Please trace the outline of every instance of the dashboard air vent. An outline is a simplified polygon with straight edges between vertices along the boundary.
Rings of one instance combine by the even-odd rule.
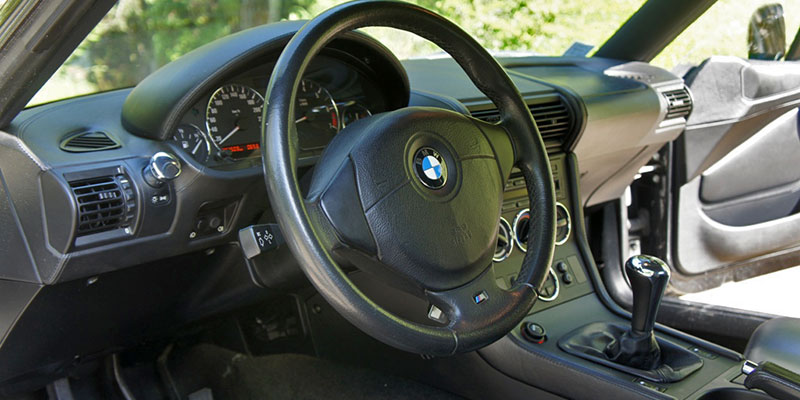
[[[87,152],[107,150],[119,148],[120,144],[118,143],[107,134],[104,132],[94,131],[70,135],[63,140],[60,145],[61,149],[68,152]]]
[[[554,150],[562,146],[567,142],[569,134],[573,125],[573,120],[570,109],[560,96],[557,99],[541,103],[533,104],[529,105],[530,110],[536,122],[546,146],[548,150]],[[495,109],[485,110],[472,112],[472,116],[487,122],[493,123],[499,121],[499,112]]]
[[[126,202],[120,182],[113,176],[105,176],[95,178],[73,181],[69,184],[77,202],[78,209],[77,236],[81,236],[120,228],[126,221]]]
[[[682,89],[672,90],[662,92],[668,103],[668,108],[666,116],[666,119],[681,118],[686,118],[691,113],[693,104],[690,94],[686,88],[680,88]]]
[[[529,107],[536,123],[545,142],[554,141],[561,143],[565,142],[566,135],[569,131],[571,126],[571,116],[568,107],[560,97],[557,101],[531,105]]]

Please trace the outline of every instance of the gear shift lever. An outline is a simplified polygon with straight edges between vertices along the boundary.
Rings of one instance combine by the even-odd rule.
[[[625,264],[625,271],[630,281],[633,293],[633,305],[631,323],[631,328],[616,340],[609,344],[605,351],[606,356],[618,363],[645,370],[651,370],[657,367],[661,362],[661,352],[653,332],[657,311],[668,282],[670,274],[668,266],[661,260],[655,257],[643,255],[637,255],[628,259]]]
[[[633,293],[633,304],[631,326],[631,334],[635,337],[648,336],[652,334],[658,309],[670,277],[670,271],[665,262],[655,257],[643,255],[637,255],[628,259],[625,264],[625,272],[630,282]]]
[[[627,260],[624,269],[630,282],[633,293],[633,306],[630,327],[612,322],[598,322],[590,323],[573,331],[559,340],[559,347],[569,353],[640,377],[658,382],[674,382],[679,381],[702,367],[703,363],[702,359],[688,350],[664,338],[656,338],[654,331],[656,315],[670,277],[670,270],[665,262],[655,257],[644,255],[636,255]]]

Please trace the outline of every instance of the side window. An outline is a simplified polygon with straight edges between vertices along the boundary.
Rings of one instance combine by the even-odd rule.
[[[749,49],[748,44],[748,34],[751,27],[751,17],[761,6],[778,4],[782,6],[783,16],[785,23],[786,48],[788,49],[800,26],[800,0],[767,1],[763,0],[719,0],[651,61],[652,64],[671,70],[680,65],[697,65],[707,58],[717,55],[748,58]],[[755,28],[764,30],[763,26]]]

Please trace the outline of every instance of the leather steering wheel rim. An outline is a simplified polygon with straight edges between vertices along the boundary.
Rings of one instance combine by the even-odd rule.
[[[433,12],[411,4],[387,1],[356,1],[332,8],[307,23],[289,42],[276,63],[267,90],[268,107],[264,111],[261,152],[265,179],[272,208],[288,244],[309,280],[326,300],[351,323],[375,338],[397,348],[416,353],[432,355],[447,355],[474,350],[492,343],[509,332],[525,317],[537,298],[537,290],[545,281],[552,260],[555,237],[555,196],[549,162],[544,144],[529,110],[518,90],[499,63],[481,46],[459,27]],[[530,200],[531,218],[527,252],[520,272],[513,287],[505,291],[496,289],[491,265],[472,275],[469,283],[441,291],[424,289],[432,302],[444,310],[449,319],[445,327],[420,324],[397,317],[372,301],[356,287],[339,265],[331,250],[333,237],[337,237],[318,198],[307,199],[300,190],[296,165],[298,150],[294,108],[296,93],[303,75],[313,56],[339,34],[368,26],[392,27],[414,33],[435,43],[451,55],[478,88],[498,107],[502,122],[492,125],[468,117],[427,110],[411,110],[396,118],[414,120],[423,113],[432,118],[453,119],[462,126],[469,122],[485,135],[480,143],[490,145],[496,155],[498,176],[504,185],[513,163],[524,173]],[[501,157],[499,148],[510,148],[510,156]],[[498,200],[502,204],[502,186],[499,187]],[[486,294],[486,301],[480,300],[478,294]],[[496,224],[500,208],[497,204]]]

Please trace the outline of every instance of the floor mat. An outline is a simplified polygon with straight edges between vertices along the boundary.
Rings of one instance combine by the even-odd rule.
[[[214,399],[248,400],[343,399],[417,399],[448,400],[461,398],[452,394],[409,380],[364,369],[341,365],[304,355],[287,354],[252,357],[210,345],[198,345],[187,351],[173,355],[170,360],[169,372],[178,396],[182,399],[205,388],[210,389]]]

